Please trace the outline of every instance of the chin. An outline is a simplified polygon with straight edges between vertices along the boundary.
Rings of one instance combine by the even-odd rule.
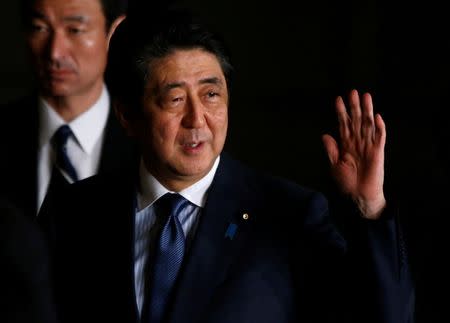
[[[200,167],[192,168],[182,167],[184,168],[180,169],[178,173],[183,176],[188,177],[203,177],[209,170],[210,169],[205,167],[199,168]]]
[[[47,94],[48,95],[52,97],[60,97],[69,96],[73,94],[71,89],[69,89],[65,86],[60,86],[62,85],[54,86],[54,85],[46,88],[45,91]]]
[[[199,164],[194,162],[190,162],[192,163],[182,165],[178,168],[178,172],[181,176],[188,177],[197,178],[199,179],[206,175],[210,170],[212,166],[212,164]]]

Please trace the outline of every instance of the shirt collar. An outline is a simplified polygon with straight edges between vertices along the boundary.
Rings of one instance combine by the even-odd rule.
[[[140,211],[153,204],[157,200],[165,194],[169,192],[174,193],[166,188],[151,174],[146,169],[142,160],[141,159],[139,172],[140,176],[140,191],[138,194],[138,210]],[[220,160],[220,156],[218,156],[215,161],[210,171],[201,179],[192,185],[184,189],[178,193],[193,204],[199,207],[204,207],[207,196],[207,192],[214,178]]]
[[[109,111],[110,101],[110,97],[105,85],[104,84],[102,92],[98,100],[87,110],[68,124],[70,127],[74,135],[76,140],[80,146],[87,154],[91,154],[106,125]],[[59,127],[66,123],[53,108],[40,96],[38,105],[39,113],[39,121],[41,126],[39,130],[39,145],[41,147],[48,143]]]

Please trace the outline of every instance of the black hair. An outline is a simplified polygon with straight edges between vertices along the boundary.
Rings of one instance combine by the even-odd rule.
[[[100,2],[102,9],[106,22],[106,31],[110,28],[115,19],[122,15],[125,15],[127,10],[128,4],[128,0],[96,0]],[[33,6],[37,0],[20,0],[20,12],[22,21],[25,26],[29,26],[33,13]],[[60,1],[66,1],[62,0]]]
[[[188,10],[182,9],[172,9],[164,10],[152,8],[148,10],[142,10],[130,11],[126,20],[119,25],[111,40],[106,75],[106,82],[114,99],[124,105],[132,112],[139,113],[142,98],[146,85],[152,74],[151,67],[153,61],[165,57],[178,49],[192,49],[199,48],[214,55],[218,60],[227,82],[230,86],[232,67],[227,50],[221,37],[210,29]]]

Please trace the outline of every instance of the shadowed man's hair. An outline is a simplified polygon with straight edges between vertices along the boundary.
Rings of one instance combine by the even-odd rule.
[[[108,31],[115,19],[122,15],[125,15],[127,10],[128,4],[128,0],[90,0],[93,1],[99,1],[101,4],[102,10],[106,20],[106,30]],[[33,8],[34,4],[39,0],[20,0],[20,12],[22,21],[25,27],[28,28],[32,19],[34,15]],[[59,0],[62,1],[67,1],[65,0]]]
[[[227,51],[221,37],[203,24],[189,11],[182,9],[156,9],[151,7],[147,10],[141,7],[130,11],[125,21],[119,25],[111,40],[106,75],[106,82],[115,101],[125,106],[130,114],[139,114],[141,110],[141,101],[147,84],[152,75],[151,65],[155,60],[163,58],[178,50],[200,49],[215,55],[229,85],[232,68]]]

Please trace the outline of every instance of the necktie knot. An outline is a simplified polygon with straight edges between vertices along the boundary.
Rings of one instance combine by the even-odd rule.
[[[166,193],[165,195],[159,198],[157,202],[158,214],[168,217],[174,216],[177,217],[184,208],[188,203],[188,202],[184,197],[179,194],[170,193]]]
[[[57,148],[61,147],[61,148],[66,146],[68,139],[72,134],[72,131],[68,125],[64,125],[60,127],[59,127],[57,131],[55,133],[52,138],[52,140],[54,144]]]

